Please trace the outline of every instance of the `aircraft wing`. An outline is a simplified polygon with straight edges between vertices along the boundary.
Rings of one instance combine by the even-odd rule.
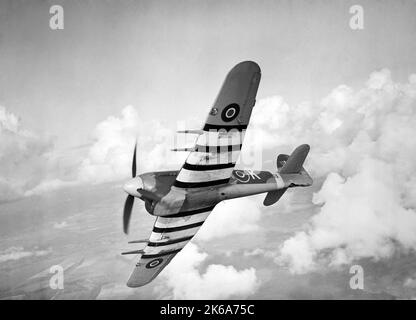
[[[179,172],[173,185],[174,187],[185,189],[205,187],[228,183],[239,156],[243,141],[245,131],[249,123],[261,76],[260,68],[255,62],[247,61],[238,64],[229,72],[211,109],[202,130],[198,130],[199,136],[186,161]],[[163,217],[157,217],[149,241],[142,254],[127,284],[130,287],[140,287],[152,281],[186,245],[197,232],[214,207],[210,207],[192,211],[182,212],[177,214]]]
[[[142,254],[136,266],[127,283],[128,287],[140,287],[152,281],[169,263],[177,253],[181,251],[197,232],[211,212],[214,207],[207,208],[179,213],[168,217],[157,217],[147,245],[144,249]]]
[[[195,145],[181,169],[173,186],[180,188],[195,188],[204,187],[222,184],[228,182],[239,156],[243,141],[245,131],[249,123],[252,110],[255,104],[257,91],[261,76],[261,72],[259,67],[255,62],[247,61],[238,64],[229,72],[223,84],[214,104],[209,113],[203,128],[198,137]]]

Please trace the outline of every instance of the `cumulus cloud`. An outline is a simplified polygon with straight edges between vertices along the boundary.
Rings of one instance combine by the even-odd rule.
[[[175,135],[175,130],[185,129],[185,123],[178,123],[172,130],[159,121],[140,118],[137,109],[132,106],[126,106],[122,111],[120,116],[111,116],[97,124],[93,132],[94,141],[88,150],[86,155],[77,154],[69,163],[62,162],[58,151],[54,148],[53,141],[49,138],[41,136],[24,128],[17,116],[0,105],[0,201],[12,200],[25,196],[38,195],[65,187],[86,183],[97,183],[120,180],[130,177],[134,143],[137,137],[138,143],[138,159],[140,172],[177,168],[182,164],[187,154],[169,151],[174,147],[186,145],[193,142],[194,136]]]
[[[34,250],[30,251],[26,250],[22,247],[11,247],[7,249],[4,249],[6,250],[0,252],[0,262],[6,262],[12,260],[18,260],[24,258],[35,256],[37,257],[46,255],[50,253],[50,251],[48,250],[39,250],[35,248]]]
[[[259,256],[274,260],[276,260],[278,257],[276,252],[272,250],[268,250],[261,248],[256,248],[250,251],[244,251],[244,254],[243,252],[244,257],[248,257]]]
[[[416,279],[412,278],[407,278],[404,283],[404,286],[407,287],[415,289],[416,287]]]
[[[175,131],[167,127],[159,121],[140,118],[138,111],[132,106],[126,106],[122,111],[120,117],[111,116],[97,125],[93,133],[95,142],[89,150],[88,156],[83,160],[79,173],[79,180],[84,181],[100,182],[124,179],[131,175],[131,168],[134,145],[137,138],[138,144],[138,153],[137,153],[140,172],[177,167],[185,160],[186,153],[176,153],[169,150],[175,147]]]
[[[198,233],[197,239],[206,240],[223,237],[236,234],[244,234],[259,230],[258,222],[261,220],[261,212],[257,203],[249,198],[240,198],[225,201],[218,204],[208,218]]]
[[[362,89],[357,90],[345,85],[338,86],[318,103],[305,102],[291,108],[279,95],[259,100],[253,111],[252,120],[246,138],[243,154],[253,145],[260,146],[265,150],[289,150],[302,143],[311,144],[311,151],[305,165],[313,177],[326,179],[320,191],[314,195],[313,203],[320,208],[319,213],[312,218],[307,228],[285,241],[281,248],[279,261],[290,266],[293,272],[307,272],[322,263],[335,266],[365,257],[379,259],[391,256],[396,250],[414,250],[416,246],[413,230],[415,230],[416,184],[415,170],[416,138],[416,74],[411,75],[407,83],[394,83],[390,70],[385,69],[372,73]],[[168,128],[160,122],[143,120],[133,106],[126,106],[119,116],[109,117],[97,125],[93,133],[94,141],[79,169],[77,182],[99,182],[123,179],[130,176],[132,153],[136,136],[139,144],[138,160],[140,172],[151,170],[178,168],[185,158],[187,153],[175,153],[168,151],[176,145],[174,130],[180,128]],[[18,118],[0,106],[0,181],[1,199],[9,199],[22,195],[38,194],[48,190],[52,190],[68,184],[57,178],[44,179],[45,165],[51,158],[51,142],[23,129]],[[201,230],[199,239],[206,240],[237,233],[244,233],[257,230],[260,211],[256,203],[248,199],[226,201],[218,206]]]
[[[63,222],[58,222],[54,223],[53,227],[57,229],[63,229],[67,227],[68,227],[68,223],[65,221],[61,221]]]
[[[203,274],[199,271],[201,264],[207,259],[207,254],[199,251],[197,246],[190,242],[172,261],[161,275],[165,280],[166,285],[172,290],[172,295],[174,299],[218,299],[241,298],[247,297],[255,292],[259,284],[256,276],[256,272],[254,268],[245,269],[240,271],[231,266],[213,264],[208,266]],[[165,288],[158,288],[158,289],[165,294]]]
[[[371,74],[363,89],[355,90],[344,85],[337,87],[317,105],[305,104],[286,112],[286,108],[281,108],[286,118],[279,124],[267,131],[266,135],[278,135],[280,139],[275,144],[285,145],[305,142],[311,144],[311,152],[306,165],[315,177],[327,177],[321,189],[314,195],[313,202],[321,208],[318,214],[312,218],[307,229],[297,233],[282,244],[280,262],[288,264],[293,272],[308,272],[323,263],[333,266],[349,263],[353,260],[366,257],[376,259],[389,257],[397,250],[416,250],[416,222],[415,201],[416,143],[416,88],[415,75],[411,75],[407,84],[396,83],[392,80],[390,71],[385,69]],[[281,101],[276,99],[270,102],[274,107],[276,113],[280,112]]]
[[[46,164],[50,162],[51,152],[53,146],[51,140],[47,138],[41,137],[30,131],[22,127],[20,119],[14,114],[10,112],[4,107],[0,105],[0,201],[8,201],[23,196],[25,192],[36,186],[44,177],[47,170]]]

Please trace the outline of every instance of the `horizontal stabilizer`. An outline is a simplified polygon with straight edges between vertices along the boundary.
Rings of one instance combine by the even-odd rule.
[[[276,163],[278,172],[278,176],[280,176],[284,182],[284,186],[280,186],[281,189],[276,190],[268,192],[263,202],[264,206],[269,206],[277,202],[281,198],[288,188],[293,187],[301,187],[308,186],[312,185],[313,181],[312,179],[303,167],[303,164],[309,152],[310,148],[308,144],[304,144],[299,146],[293,151],[291,155],[282,154],[278,155]]]
[[[273,205],[275,203],[280,199],[285,192],[286,192],[287,188],[282,189],[269,192],[268,192],[263,202],[264,205],[267,206]]]

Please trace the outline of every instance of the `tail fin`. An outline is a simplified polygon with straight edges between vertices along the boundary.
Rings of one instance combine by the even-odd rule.
[[[279,173],[287,186],[286,188],[268,192],[265,198],[263,203],[265,206],[269,206],[275,203],[282,197],[286,190],[290,187],[303,186],[307,186],[311,185],[313,181],[306,171],[303,167],[303,164],[308,154],[310,149],[309,145],[305,144],[299,146],[294,150],[290,156],[283,154],[278,155],[277,160],[277,168]]]
[[[279,169],[279,160],[281,164],[284,160],[285,157],[286,159],[285,163],[281,166],[281,167],[279,171],[280,174],[289,174],[300,173],[302,169],[303,164],[308,154],[310,149],[309,145],[305,144],[298,146],[292,153],[288,158],[287,155],[279,155],[277,159],[278,165],[277,165]]]

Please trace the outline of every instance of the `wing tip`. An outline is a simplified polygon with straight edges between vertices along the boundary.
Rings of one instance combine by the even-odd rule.
[[[135,288],[142,287],[148,284],[154,280],[164,268],[165,267],[160,268],[154,273],[149,277],[144,276],[146,275],[140,276],[140,274],[136,273],[138,271],[136,266],[136,268],[131,275],[126,284],[127,286],[131,288]]]
[[[249,60],[245,60],[247,61],[243,61],[235,65],[233,69],[250,69],[253,71],[251,72],[256,72],[261,73],[261,69],[259,65],[255,61]]]
[[[126,285],[131,288],[136,288],[144,286],[152,281],[153,279],[146,281],[140,281],[134,280],[130,278],[127,282]]]

